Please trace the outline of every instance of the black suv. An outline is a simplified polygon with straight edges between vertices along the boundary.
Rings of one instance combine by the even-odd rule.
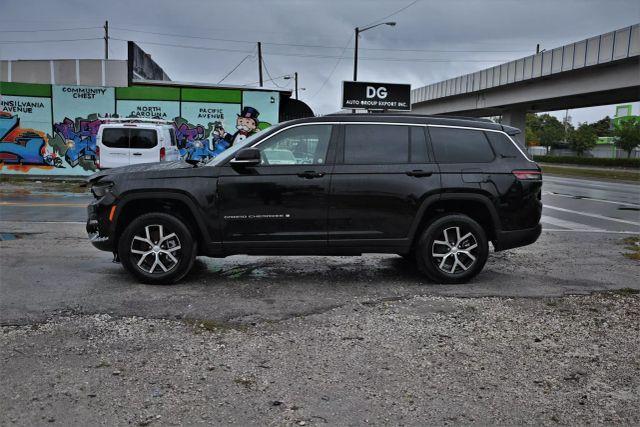
[[[364,253],[392,253],[406,257],[434,282],[463,283],[481,272],[489,254],[489,240],[497,251],[534,243],[540,234],[542,172],[509,137],[520,131],[485,120],[432,116],[377,114],[340,114],[283,122],[250,137],[205,164],[173,162],[136,165],[99,172],[88,179],[95,199],[88,207],[87,231],[95,248],[113,252],[129,272],[144,283],[164,284],[178,281],[189,272],[196,256],[223,257],[236,254],[276,255],[360,255]]]

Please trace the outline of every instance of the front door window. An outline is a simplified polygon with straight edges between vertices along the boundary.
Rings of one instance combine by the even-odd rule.
[[[320,124],[318,125],[311,125],[299,126],[287,129],[273,136],[258,146],[261,152],[261,166],[289,165],[322,165],[326,163],[326,158],[332,129],[331,125]]]

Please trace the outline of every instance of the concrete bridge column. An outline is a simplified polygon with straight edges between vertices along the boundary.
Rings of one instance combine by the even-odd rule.
[[[502,125],[510,126],[521,129],[521,133],[515,136],[514,139],[523,149],[526,149],[525,133],[526,115],[527,111],[524,109],[510,109],[504,111],[502,115]]]

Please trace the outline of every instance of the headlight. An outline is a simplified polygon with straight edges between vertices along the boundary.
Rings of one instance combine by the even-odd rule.
[[[91,187],[91,191],[96,198],[101,198],[106,195],[107,192],[113,187],[113,183],[111,182],[98,182],[100,183],[95,184]]]

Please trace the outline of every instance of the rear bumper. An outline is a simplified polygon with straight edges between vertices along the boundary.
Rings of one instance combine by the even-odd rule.
[[[497,233],[496,239],[493,243],[496,251],[500,251],[517,247],[525,246],[536,242],[541,233],[542,227],[540,223],[535,226],[535,227],[527,229],[511,231],[501,231]]]

